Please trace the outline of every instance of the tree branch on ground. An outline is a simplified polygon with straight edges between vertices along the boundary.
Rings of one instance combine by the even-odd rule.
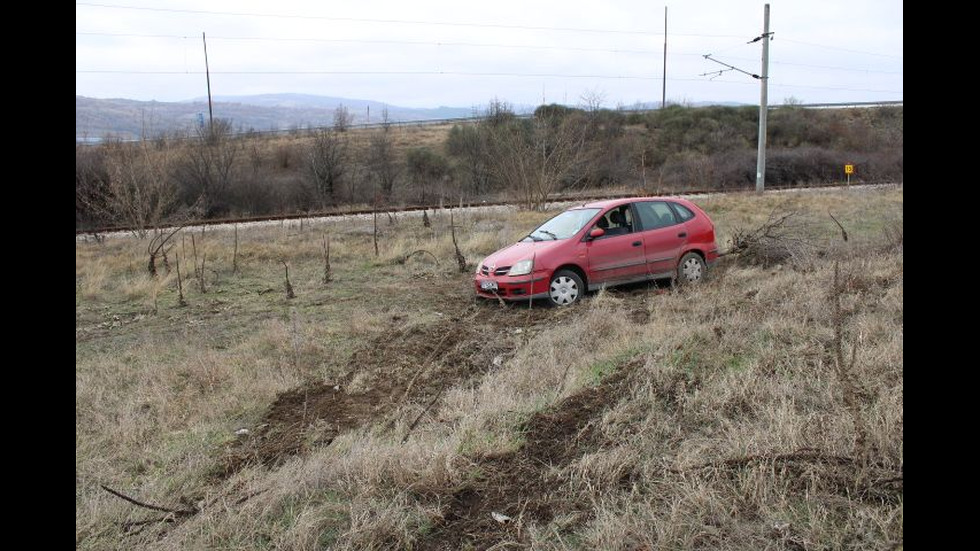
[[[139,507],[156,511],[169,513],[181,516],[187,516],[196,514],[200,511],[196,508],[184,509],[178,509],[159,506],[137,500],[109,487],[105,485],[99,485],[103,490],[115,496]]]
[[[772,212],[765,223],[751,230],[736,227],[730,239],[729,249],[725,254],[734,255],[751,264],[758,264],[766,267],[804,256],[813,252],[814,246],[805,238],[801,226],[795,222],[799,212],[793,211],[787,213],[779,214]]]

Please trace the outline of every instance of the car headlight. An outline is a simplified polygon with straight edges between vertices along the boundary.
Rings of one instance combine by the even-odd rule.
[[[518,262],[513,265],[509,271],[507,275],[514,276],[525,275],[531,272],[533,263],[531,259],[527,259]]]

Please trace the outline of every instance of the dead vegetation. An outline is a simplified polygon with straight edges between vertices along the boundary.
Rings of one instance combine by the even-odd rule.
[[[737,255],[740,261],[750,264],[756,264],[766,267],[793,261],[799,262],[804,258],[810,258],[816,251],[816,247],[806,230],[799,221],[799,212],[791,211],[784,213],[772,212],[764,223],[752,229],[736,228],[730,238],[728,254]]]
[[[297,224],[207,235],[206,253],[212,276],[206,294],[197,286],[178,287],[178,275],[150,278],[141,246],[127,239],[76,244],[76,547],[84,549],[148,548],[431,549],[839,549],[900,548],[903,544],[903,264],[901,236],[902,188],[887,191],[706,198],[723,243],[743,229],[770,225],[787,212],[799,213],[757,236],[697,288],[632,287],[592,295],[575,308],[555,309],[473,301],[468,274],[456,274],[456,250],[474,260],[520,235],[538,214],[490,215],[431,213],[431,228],[420,224],[375,225],[369,216],[320,229]],[[781,256],[751,252],[773,236],[789,236],[809,247]],[[287,261],[296,299],[282,296],[281,259]],[[326,232],[330,238],[330,285],[323,285]]]

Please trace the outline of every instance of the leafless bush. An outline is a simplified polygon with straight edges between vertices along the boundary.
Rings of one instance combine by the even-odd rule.
[[[340,189],[348,169],[349,162],[348,141],[340,135],[341,130],[317,129],[313,135],[313,140],[307,153],[307,164],[309,175],[314,185],[320,204],[324,206],[332,203],[336,192]]]
[[[333,119],[333,129],[341,133],[348,131],[354,119],[354,115],[351,113],[349,108],[341,104],[334,110]]]
[[[509,124],[493,127],[488,148],[496,162],[490,167],[504,187],[509,188],[524,208],[535,209],[544,204],[551,193],[559,190],[561,186],[573,184],[582,178],[582,169],[587,162],[585,126],[569,117],[549,117],[541,116],[529,121],[515,121]]]
[[[169,144],[164,150],[153,150],[149,141],[136,144],[112,143],[106,145],[104,161],[107,180],[105,187],[97,190],[98,195],[90,198],[89,206],[102,212],[102,218],[116,224],[129,226],[140,237],[146,237],[152,229],[164,224],[176,210],[176,189],[171,185],[170,178],[174,158]]]
[[[201,197],[204,211],[206,215],[222,214],[228,210],[228,192],[236,176],[240,158],[245,158],[242,139],[234,138],[230,121],[218,119],[211,125],[199,129],[197,139],[186,142],[178,169],[181,184],[184,188],[185,202],[190,203]]]

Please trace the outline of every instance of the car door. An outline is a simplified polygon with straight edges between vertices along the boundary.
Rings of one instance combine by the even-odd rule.
[[[651,278],[659,278],[673,276],[676,270],[679,255],[687,241],[688,235],[684,225],[677,218],[674,211],[666,201],[639,201],[634,204],[640,222],[646,268],[647,272]]]
[[[604,236],[586,241],[586,250],[588,258],[589,278],[590,287],[606,284],[615,284],[644,279],[646,275],[646,262],[642,236],[634,230],[637,226],[633,220],[633,214],[628,205],[623,205],[603,214],[595,227],[601,227],[607,232]]]

